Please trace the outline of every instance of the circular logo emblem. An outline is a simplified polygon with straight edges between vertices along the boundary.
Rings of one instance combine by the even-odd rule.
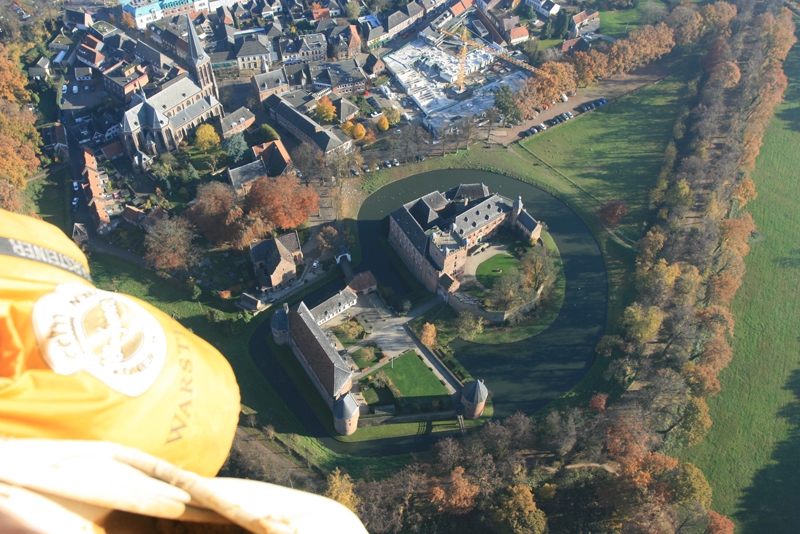
[[[69,375],[81,370],[88,372],[116,391],[132,397],[140,395],[147,391],[160,375],[166,360],[166,338],[161,325],[137,303],[123,295],[80,285],[61,284],[55,291],[40,298],[34,306],[33,319],[34,330],[42,355],[55,373]]]

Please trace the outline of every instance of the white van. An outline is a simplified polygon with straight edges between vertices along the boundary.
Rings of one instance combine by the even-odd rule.
[[[72,89],[73,94],[77,94],[78,92],[78,86],[76,85],[77,86],[73,86]]]
[[[561,98],[562,102],[567,102],[568,100],[568,98],[566,94],[561,94]]]

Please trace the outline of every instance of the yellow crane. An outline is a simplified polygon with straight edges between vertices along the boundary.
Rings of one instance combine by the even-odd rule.
[[[463,91],[466,63],[467,45],[469,45],[487,52],[521,68],[526,69],[535,73],[535,68],[527,63],[516,59],[505,53],[489,47],[468,38],[468,31],[465,26],[460,35],[454,33],[442,28],[439,31],[445,35],[459,39],[462,45],[459,54],[459,70],[455,85],[459,86],[459,91]]]

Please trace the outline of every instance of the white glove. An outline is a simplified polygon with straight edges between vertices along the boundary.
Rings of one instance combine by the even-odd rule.
[[[0,444],[0,482],[31,490],[0,501],[0,528],[13,517],[26,518],[33,524],[42,512],[37,496],[50,500],[53,507],[60,506],[66,514],[73,513],[76,527],[68,530],[66,523],[58,523],[58,529],[47,528],[21,531],[62,533],[85,532],[79,521],[82,517],[98,527],[111,510],[119,510],[155,517],[187,521],[217,523],[230,521],[256,534],[307,534],[328,533],[366,534],[364,527],[352,512],[338,503],[327,498],[262,482],[224,478],[206,478],[178,468],[172,464],[132,448],[108,442],[90,441],[19,439],[3,438]]]

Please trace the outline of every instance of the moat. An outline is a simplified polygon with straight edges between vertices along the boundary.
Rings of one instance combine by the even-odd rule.
[[[387,215],[401,204],[437,189],[443,191],[459,184],[483,182],[493,192],[512,199],[521,196],[527,210],[537,219],[545,222],[560,251],[566,280],[566,293],[560,313],[550,327],[538,335],[517,342],[497,345],[484,345],[457,340],[451,344],[458,359],[474,377],[483,379],[493,394],[494,417],[504,418],[519,410],[530,415],[576,385],[591,367],[595,357],[594,348],[605,329],[608,296],[605,266],[599,246],[587,226],[565,203],[532,185],[492,173],[468,170],[448,170],[420,174],[385,186],[366,200],[359,211],[358,227],[363,259],[354,271],[371,270],[383,285],[391,288],[397,295],[410,291],[396,267],[384,253],[379,241],[388,230]],[[312,435],[323,440],[324,444],[337,452],[360,455],[386,455],[425,449],[439,436],[423,435],[355,443],[342,443],[330,437],[261,338],[270,330],[266,321],[255,333],[250,345],[250,352],[263,374],[283,397],[294,399],[290,403],[296,415]],[[327,297],[345,285],[340,278],[303,299],[310,305]]]

